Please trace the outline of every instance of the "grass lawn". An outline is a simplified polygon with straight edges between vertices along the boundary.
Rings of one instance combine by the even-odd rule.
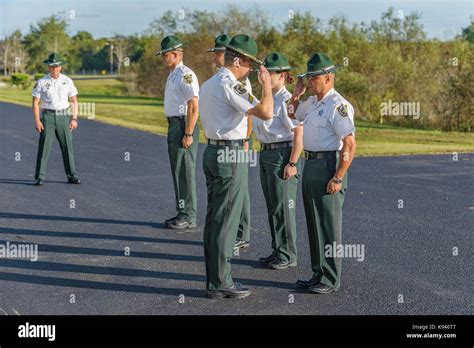
[[[75,83],[79,91],[79,102],[95,102],[96,120],[102,122],[140,130],[156,134],[166,134],[167,124],[163,111],[163,103],[162,99],[126,95],[122,82],[115,79],[101,78],[89,80],[85,79],[76,79]],[[357,156],[366,156],[448,153],[459,152],[474,152],[474,133],[447,132],[424,130],[418,130],[407,128],[376,124],[356,119],[357,137]],[[24,91],[20,90],[15,87],[0,87],[0,101],[11,102],[31,107],[31,88]],[[254,141],[254,148],[259,149],[258,141]],[[201,142],[204,142],[204,132],[201,132]]]

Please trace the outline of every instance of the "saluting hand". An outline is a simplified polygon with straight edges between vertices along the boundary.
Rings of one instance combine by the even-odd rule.
[[[260,84],[264,87],[272,88],[271,87],[271,79],[270,74],[266,68],[262,65],[260,66],[260,70],[258,74],[258,79]]]
[[[298,77],[296,86],[294,91],[294,95],[299,98],[301,96],[306,92],[306,86],[302,77]]]
[[[39,120],[38,120],[35,125],[35,128],[37,132],[41,133],[44,128],[43,123]]]

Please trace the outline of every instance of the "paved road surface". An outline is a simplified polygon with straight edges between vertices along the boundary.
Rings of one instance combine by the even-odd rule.
[[[83,183],[80,187],[66,184],[58,143],[54,143],[45,185],[40,187],[32,186],[38,136],[34,131],[30,109],[0,102],[0,243],[38,243],[39,257],[37,262],[21,259],[0,259],[0,314],[347,314],[472,314],[472,262],[474,198],[473,190],[474,154],[461,154],[457,162],[449,155],[364,158],[356,158],[351,169],[344,213],[344,243],[363,244],[366,259],[344,258],[343,263],[342,290],[334,294],[318,296],[295,291],[293,282],[298,278],[311,276],[304,214],[300,190],[297,205],[299,261],[297,269],[282,271],[270,270],[258,267],[255,260],[270,253],[270,239],[257,167],[250,170],[252,213],[252,239],[250,248],[233,260],[233,277],[252,289],[255,295],[241,300],[210,300],[204,297],[205,278],[201,229],[193,233],[165,229],[161,222],[174,214],[174,197],[165,137],[81,119],[74,141],[78,172]],[[197,173],[199,204],[199,225],[203,225],[206,197],[201,159],[204,145],[200,146]],[[124,161],[124,152],[130,153],[130,161]],[[21,154],[21,161],[15,161],[16,152]],[[131,256],[124,256],[127,246]],[[456,246],[459,255],[452,255]],[[401,198],[404,208],[398,207]]]

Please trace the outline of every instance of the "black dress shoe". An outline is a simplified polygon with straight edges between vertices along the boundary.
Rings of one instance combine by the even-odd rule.
[[[42,186],[43,184],[43,180],[42,179],[38,179],[35,183],[36,186]]]
[[[237,249],[245,248],[249,247],[250,243],[249,241],[236,241],[236,243],[234,245],[234,250]]]
[[[220,290],[207,290],[207,297],[212,299],[229,298],[233,299],[236,298],[244,298],[250,295],[251,293],[249,289],[242,287],[242,285],[236,282],[232,288],[227,288]]]
[[[74,179],[68,179],[68,183],[71,184],[81,184],[81,183],[80,179],[76,178],[72,178]]]
[[[169,224],[174,222],[178,217],[178,215],[175,215],[177,216],[168,219],[164,221],[164,224],[169,227]]]
[[[172,222],[169,223],[168,226],[169,227],[173,229],[177,229],[181,230],[188,229],[193,229],[197,228],[197,227],[196,223],[187,221],[188,220],[182,219],[177,219]]]
[[[277,258],[274,254],[271,255],[267,257],[263,257],[259,259],[259,263],[263,265],[267,265],[272,262],[276,260]]]
[[[267,265],[271,268],[277,270],[282,270],[295,267],[297,266],[297,262],[295,261],[290,262],[288,261],[282,260],[277,258],[277,259]]]
[[[320,284],[317,284],[308,288],[308,291],[312,293],[321,294],[329,294],[329,293],[337,291],[339,289],[324,284],[318,283]]]
[[[307,289],[308,289],[312,286],[319,284],[320,280],[319,277],[314,277],[314,275],[311,279],[307,280],[297,280],[296,284],[298,288]]]

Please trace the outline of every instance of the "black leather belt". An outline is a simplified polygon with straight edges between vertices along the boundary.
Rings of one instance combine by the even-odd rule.
[[[62,115],[66,114],[69,115],[68,110],[69,109],[62,109],[58,110],[50,109],[44,109],[44,108],[40,111],[44,112],[48,112],[56,114],[64,114]]]
[[[179,121],[180,121],[180,122],[185,120],[185,116],[183,115],[179,116],[173,116],[167,117],[168,123]]]
[[[209,145],[228,146],[243,146],[244,144],[244,139],[234,140],[218,140],[208,139],[208,143]]]
[[[283,141],[285,142],[266,143],[261,143],[261,150],[271,150],[281,148],[287,148],[292,147],[292,141]]]
[[[338,157],[338,151],[326,151],[316,152],[304,150],[304,156],[305,160],[322,159],[337,159]]]

